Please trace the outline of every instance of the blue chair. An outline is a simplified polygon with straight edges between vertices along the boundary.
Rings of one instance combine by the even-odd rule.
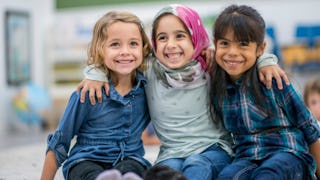
[[[300,25],[296,27],[296,33],[295,35],[297,40],[300,41],[306,45],[307,45],[307,48],[312,49],[316,47],[318,42],[320,38],[320,25]],[[307,63],[303,64],[298,66],[297,69],[306,71],[311,70],[319,70],[320,68],[320,63],[315,59],[311,59],[313,58],[309,59]]]
[[[276,35],[275,30],[276,29],[272,26],[268,26],[267,28],[266,26],[266,34],[271,38],[273,45],[272,53],[276,55],[277,56],[279,60],[279,64],[283,63],[282,62],[282,60],[280,50],[279,44],[278,44]]]
[[[316,43],[317,38],[320,38],[320,25],[300,25],[296,27],[296,32],[295,37],[296,35],[297,40],[300,40],[307,44],[310,48],[315,47],[317,42]]]

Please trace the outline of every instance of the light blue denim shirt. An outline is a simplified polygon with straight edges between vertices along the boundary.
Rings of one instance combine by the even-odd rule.
[[[137,82],[134,88],[128,94],[123,97],[116,91],[114,86],[110,82],[110,96],[106,96],[103,87],[103,102],[91,106],[87,92],[85,104],[80,102],[80,93],[73,92],[58,126],[55,132],[48,136],[48,148],[54,152],[59,168],[64,162],[63,169],[63,175],[66,178],[70,168],[81,161],[88,160],[111,163],[115,164],[126,157],[132,158],[147,166],[151,165],[147,160],[143,158],[145,152],[141,138],[141,134],[148,124],[150,120],[144,88],[146,81],[142,74],[137,73]],[[71,140],[76,137],[75,143],[70,152],[69,151]]]

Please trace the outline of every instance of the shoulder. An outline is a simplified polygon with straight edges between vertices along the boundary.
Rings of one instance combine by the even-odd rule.
[[[147,80],[146,77],[141,73],[143,72],[137,71],[136,75],[136,79],[138,83],[139,84],[143,85],[143,86],[147,84]]]
[[[293,88],[292,84],[291,82],[288,86],[286,83],[282,78],[282,83],[283,89],[279,89],[277,83],[275,79],[272,79],[272,87],[273,91],[277,92],[278,93],[282,93],[280,94],[287,93],[293,91],[295,91],[294,86]]]

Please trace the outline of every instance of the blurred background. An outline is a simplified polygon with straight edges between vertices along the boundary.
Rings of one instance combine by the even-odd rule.
[[[96,20],[110,10],[125,10],[135,13],[144,23],[146,31],[150,35],[150,28],[153,17],[159,9],[169,4],[176,3],[184,4],[196,10],[201,15],[209,33],[211,36],[211,28],[218,13],[226,6],[232,3],[249,5],[255,7],[263,16],[267,25],[267,39],[268,45],[267,50],[279,56],[279,63],[289,75],[293,84],[301,92],[306,81],[313,78],[320,78],[320,0],[216,0],[176,1],[162,0],[158,1],[150,0],[45,0],[0,0],[0,60],[0,112],[0,152],[7,149],[38,142],[45,143],[46,134],[55,128],[63,111],[69,96],[83,78],[82,71],[86,61],[86,55],[88,44],[92,34],[92,29]]]

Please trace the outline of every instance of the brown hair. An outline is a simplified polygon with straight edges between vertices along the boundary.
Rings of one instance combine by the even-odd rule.
[[[308,101],[309,96],[311,95],[309,94],[316,93],[320,94],[320,79],[312,79],[314,80],[309,80],[306,84],[304,88],[304,92],[303,95],[304,101],[307,106],[309,106],[307,101]]]

